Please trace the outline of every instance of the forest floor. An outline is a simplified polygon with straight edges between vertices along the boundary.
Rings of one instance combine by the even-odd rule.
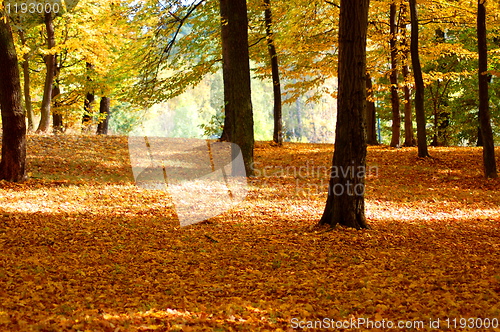
[[[288,331],[315,326],[317,331],[327,330],[329,324],[339,330],[358,331],[394,326],[398,330],[458,330],[468,327],[500,327],[500,180],[487,180],[482,177],[481,148],[430,148],[432,159],[418,159],[414,148],[369,147],[367,161],[370,168],[366,189],[366,213],[371,229],[358,231],[341,227],[332,229],[316,227],[326,201],[327,179],[324,168],[330,166],[333,146],[317,144],[285,144],[281,149],[263,141],[256,144],[255,154],[258,177],[252,179],[247,199],[227,213],[187,227],[180,227],[170,196],[166,192],[140,189],[134,184],[125,137],[65,136],[29,136],[28,167],[31,178],[23,184],[0,183],[0,331]]]

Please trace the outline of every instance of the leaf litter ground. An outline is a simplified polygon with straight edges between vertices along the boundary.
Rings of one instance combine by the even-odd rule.
[[[316,227],[326,200],[327,173],[333,150],[332,145],[286,144],[280,149],[262,141],[255,146],[257,177],[251,179],[249,195],[242,204],[222,215],[188,227],[180,227],[168,192],[142,190],[134,185],[125,138],[84,136],[29,136],[29,163],[30,180],[22,184],[0,183],[0,331],[291,331],[297,321],[370,319],[374,321],[421,321],[426,324],[418,330],[431,330],[428,320],[449,320],[474,317],[500,319],[500,213],[499,180],[485,180],[481,173],[481,150],[477,148],[431,148],[432,159],[418,159],[414,148],[369,147],[368,154],[369,171],[366,190],[367,216],[372,229],[360,231],[343,228],[330,229]],[[346,330],[367,330],[361,327]]]

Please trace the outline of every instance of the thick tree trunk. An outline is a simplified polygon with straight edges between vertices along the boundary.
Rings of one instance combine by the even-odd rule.
[[[106,97],[102,97],[100,103],[100,108],[99,112],[100,116],[100,120],[98,124],[97,130],[97,134],[103,135],[107,135],[108,131],[109,118],[110,114],[110,98]]]
[[[0,179],[15,182],[19,182],[26,179],[26,125],[25,117],[22,105],[19,66],[11,29],[8,23],[3,18],[0,22],[0,103],[3,134],[0,167]]]
[[[332,226],[339,224],[359,229],[368,227],[365,216],[364,191],[366,164],[366,131],[364,117],[366,105],[366,40],[368,17],[369,0],[341,0],[340,9],[338,71],[338,83],[336,139],[327,202],[320,224],[328,224]]]
[[[391,85],[391,95],[392,117],[392,134],[390,146],[393,147],[399,147],[400,143],[401,125],[400,105],[398,91],[398,81],[397,58],[398,53],[397,46],[397,34],[396,11],[397,7],[395,2],[393,1],[390,6],[390,45],[391,67],[390,79]]]
[[[366,77],[367,99],[366,113],[367,135],[367,145],[378,145],[377,135],[376,130],[376,108],[375,103],[373,99],[373,87],[372,80],[371,76],[367,73]]]
[[[34,114],[32,104],[30,89],[30,83],[31,85],[30,78],[31,78],[29,70],[29,60],[30,56],[28,52],[23,55],[23,60],[22,64],[24,84],[24,91],[25,109],[26,113],[25,114],[28,120],[28,130],[30,131],[34,130]],[[19,35],[22,45],[26,47],[26,41],[24,33],[21,29]]]
[[[419,49],[418,40],[419,36],[418,27],[418,17],[416,0],[409,0],[411,20],[411,44],[410,49],[412,60],[412,64],[415,82],[415,108],[417,127],[418,156],[422,158],[429,157],[427,144],[426,121],[424,103],[424,84],[419,55]]]
[[[246,0],[220,0],[220,9],[222,21],[221,31],[223,64],[224,98],[225,104],[225,118],[223,134],[222,138],[238,145],[242,152],[247,176],[253,176],[253,170],[254,128],[251,95],[251,85],[248,40],[248,24]]]
[[[478,0],[477,27],[478,48],[479,58],[478,78],[479,80],[479,121],[483,146],[483,153],[484,173],[486,178],[496,178],[497,176],[496,164],[494,147],[494,143],[490,117],[488,83],[488,76],[486,75],[487,67],[487,58],[486,19],[486,11],[485,4],[486,0]]]
[[[52,89],[55,73],[55,54],[49,54],[45,56],[46,72],[43,97],[42,101],[41,110],[41,117],[37,132],[45,132],[49,129],[50,123],[50,115],[51,103]],[[45,23],[47,35],[47,45],[49,50],[55,47],[55,38],[52,14],[50,13],[45,13]]]
[[[274,120],[274,126],[273,141],[278,144],[281,145],[283,141],[282,116],[282,107],[281,88],[280,79],[278,58],[275,46],[274,36],[272,29],[272,16],[270,0],[264,0],[265,8],[265,17],[266,33],[268,49],[271,61],[271,65],[273,86],[274,106],[273,110]]]

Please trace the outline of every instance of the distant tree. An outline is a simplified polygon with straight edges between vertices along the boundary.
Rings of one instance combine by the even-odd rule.
[[[50,123],[50,115],[52,95],[53,83],[55,75],[56,65],[56,57],[54,53],[50,53],[44,56],[46,67],[46,72],[43,96],[41,108],[41,117],[37,132],[45,132],[49,129]],[[47,46],[49,50],[55,48],[55,36],[53,20],[53,16],[51,12],[47,12],[44,19],[46,29],[47,37]]]
[[[26,114],[28,121],[28,130],[31,131],[34,129],[34,116],[30,90],[31,78],[29,67],[30,53],[26,51],[23,56],[23,60],[22,64],[24,84],[23,85],[25,106]],[[26,47],[27,43],[25,35],[23,30],[19,30],[19,35],[22,46]]]
[[[336,136],[332,171],[329,183],[328,197],[323,215],[319,223],[334,226],[338,224],[359,229],[368,227],[365,216],[364,191],[366,163],[366,130],[364,118],[366,110],[366,47],[369,0],[341,0],[340,5],[339,38],[338,67],[338,94]]]
[[[224,98],[225,115],[223,133],[221,139],[237,144],[241,149],[245,165],[247,176],[253,175],[254,126],[251,96],[251,83],[248,40],[248,24],[246,0],[220,0],[222,52],[223,64]]]
[[[395,0],[393,0],[390,5],[390,48],[391,68],[390,77],[391,89],[390,87],[391,94],[392,116],[392,133],[390,147],[399,147],[400,143],[401,125],[400,102],[398,92],[398,61],[397,63],[398,53],[397,41],[398,35],[397,12],[397,6]]]
[[[495,158],[494,143],[491,124],[489,106],[489,101],[487,67],[487,60],[488,54],[487,47],[486,10],[485,6],[486,0],[478,0],[477,25],[478,50],[479,56],[479,66],[478,70],[479,88],[479,118],[480,130],[483,147],[483,155],[484,173],[487,178],[497,178],[496,162]]]
[[[281,85],[280,80],[278,56],[276,50],[273,29],[273,23],[271,5],[270,0],[264,0],[265,8],[265,15],[266,35],[268,50],[270,56],[271,64],[273,87],[274,106],[273,110],[274,120],[274,124],[273,141],[278,144],[281,145],[283,141],[282,111]]]
[[[372,145],[378,145],[379,143],[377,139],[376,126],[376,108],[375,103],[373,99],[373,85],[371,76],[367,72],[366,79],[367,97],[366,115],[367,137],[367,144]]]
[[[19,65],[10,25],[6,19],[2,18],[0,22],[0,103],[3,134],[0,167],[0,179],[15,182],[19,182],[25,180],[26,176],[26,122],[21,100],[22,93],[20,81]]]
[[[401,35],[402,63],[402,72],[404,84],[403,88],[405,104],[404,102],[404,123],[405,137],[404,141],[403,146],[407,147],[411,147],[416,145],[416,141],[414,136],[413,123],[412,108],[411,97],[410,82],[409,84],[410,76],[410,72],[408,63],[409,61],[409,48],[407,34],[407,30],[406,26],[408,22],[406,17],[407,13],[407,7],[405,3],[401,3],[402,17],[400,27]]]
[[[424,84],[421,66],[420,62],[419,47],[418,43],[419,39],[419,30],[417,6],[416,0],[409,0],[411,23],[411,41],[410,50],[415,83],[415,108],[417,127],[417,134],[418,156],[422,158],[429,157],[427,144],[426,121],[424,103]]]

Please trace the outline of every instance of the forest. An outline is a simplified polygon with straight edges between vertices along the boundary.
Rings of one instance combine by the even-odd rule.
[[[0,329],[7,331],[250,331],[485,330],[500,330],[500,282],[498,144],[500,137],[500,2],[490,0],[52,0],[6,0],[1,3],[0,38],[0,98],[1,120],[0,200]]]

